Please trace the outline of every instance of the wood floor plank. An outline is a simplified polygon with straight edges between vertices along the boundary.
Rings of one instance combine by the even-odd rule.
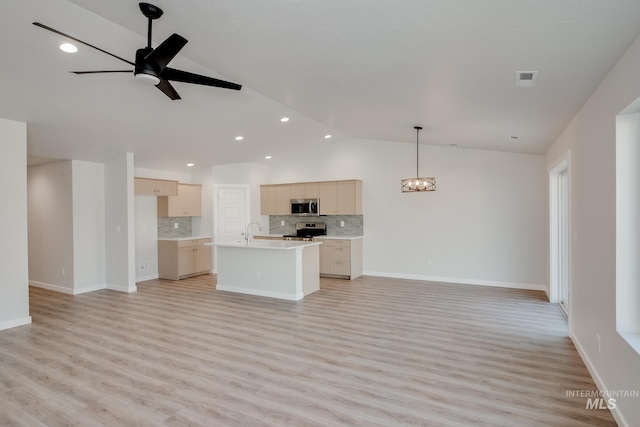
[[[30,288],[32,324],[0,332],[0,425],[95,426],[141,425],[192,426],[428,426],[449,427],[482,426],[615,426],[609,410],[586,409],[586,398],[566,397],[566,390],[597,390],[567,334],[567,325],[558,307],[546,301],[543,292],[393,279],[366,276],[350,281],[322,277],[320,290],[297,302],[217,291],[215,274],[178,281],[156,280],[138,283],[138,293],[128,294],[105,290],[74,296]]]

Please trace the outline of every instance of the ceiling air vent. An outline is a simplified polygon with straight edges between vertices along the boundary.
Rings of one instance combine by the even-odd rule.
[[[537,80],[538,71],[516,71],[515,86],[518,87],[535,87]]]

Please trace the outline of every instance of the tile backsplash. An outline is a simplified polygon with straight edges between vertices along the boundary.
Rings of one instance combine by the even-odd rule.
[[[296,230],[294,225],[298,222],[325,222],[327,225],[327,235],[334,236],[357,236],[364,235],[363,215],[330,215],[332,216],[309,217],[275,216],[269,216],[269,234],[295,234]],[[341,221],[344,221],[344,227],[340,227]],[[281,225],[281,221],[284,221],[284,226]]]
[[[192,217],[158,217],[157,225],[158,227],[158,238],[192,237]],[[178,224],[178,229],[174,228],[176,223]]]

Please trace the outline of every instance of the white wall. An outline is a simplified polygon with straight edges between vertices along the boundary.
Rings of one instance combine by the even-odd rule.
[[[430,193],[401,194],[400,179],[415,176],[415,144],[353,139],[333,142],[314,152],[305,152],[305,158],[274,159],[271,168],[271,183],[343,179],[361,179],[363,183],[364,247],[364,269],[366,274],[477,284],[543,289],[546,285],[546,174],[543,156],[421,145],[420,176],[436,176],[438,191]]]
[[[575,344],[600,387],[609,390],[638,390],[640,382],[640,357],[616,331],[616,263],[615,160],[616,116],[640,95],[640,40],[636,40],[617,64],[610,72],[563,133],[546,154],[546,164],[550,165],[570,148],[572,154],[571,223],[573,236],[571,268],[571,290],[570,333]],[[619,398],[614,413],[620,424],[631,426],[640,425],[640,407],[636,398],[630,399]],[[601,338],[601,352],[597,352],[597,333]]]
[[[27,140],[25,123],[0,119],[0,140],[2,144],[2,154],[0,158],[0,181],[6,183],[4,187],[4,197],[7,202],[0,211],[0,221],[6,225],[0,244],[0,271],[2,271],[2,284],[0,288],[0,330],[31,323],[29,311],[27,229],[27,182],[26,149]]]
[[[73,220],[73,281],[74,294],[82,293],[105,288],[106,281],[105,260],[105,197],[104,164],[73,160],[72,165],[72,185],[73,191],[72,198]]]
[[[28,167],[28,227],[29,279],[33,285],[61,292],[72,294],[74,289],[73,216],[72,162],[68,160]]]
[[[124,153],[105,163],[105,199],[106,283],[106,288],[126,292],[133,292],[137,290],[135,283],[135,227],[134,204],[134,180],[133,153]]]

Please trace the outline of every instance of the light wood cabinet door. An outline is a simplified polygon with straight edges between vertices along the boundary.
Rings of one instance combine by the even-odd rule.
[[[178,276],[182,276],[194,273],[195,271],[195,264],[194,247],[180,247],[178,250]]]
[[[197,272],[207,271],[211,270],[211,246],[195,246],[194,261],[194,273]]]
[[[202,216],[202,191],[200,185],[185,185],[185,211],[187,216]]]
[[[261,185],[261,215],[290,215],[290,185],[286,184],[280,185]]]
[[[177,195],[178,187],[177,181],[151,179],[145,178],[136,178],[134,180],[134,195],[141,195],[164,196],[173,196]]]
[[[162,197],[158,198],[158,204],[157,208],[159,217],[177,217],[202,216],[202,196],[201,185],[195,184],[178,184],[178,191],[176,196]]]
[[[320,255],[319,256],[319,273],[321,274],[328,275],[332,274],[331,271],[331,248],[326,245],[327,240],[324,240],[322,245],[320,245],[319,251]]]
[[[310,182],[308,183],[301,183],[289,184],[290,188],[290,199],[315,199],[320,197],[319,182]]]
[[[337,214],[337,187],[335,181],[319,182],[320,215],[333,215]]]
[[[261,185],[261,215],[275,215],[276,209],[276,185]]]
[[[178,185],[177,181],[160,180],[156,180],[156,196],[176,196],[178,192]]]
[[[276,207],[275,212],[276,215],[291,215],[291,206],[290,202],[291,198],[290,193],[290,185],[286,184],[284,185],[276,185],[275,192]]]
[[[339,215],[358,215],[362,214],[361,201],[361,181],[349,180],[351,181],[336,181],[336,202],[337,206],[336,210]]]
[[[151,195],[156,196],[156,181],[152,179],[140,178],[134,178],[134,195]]]

